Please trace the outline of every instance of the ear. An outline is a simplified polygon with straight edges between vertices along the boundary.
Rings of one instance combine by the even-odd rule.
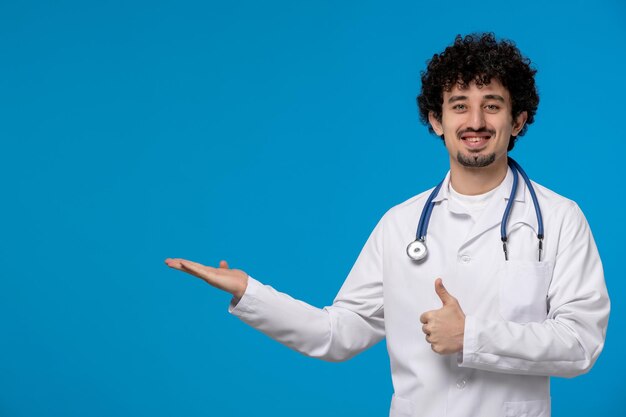
[[[516,118],[513,122],[513,125],[512,136],[517,136],[524,126],[527,120],[528,115],[526,111],[522,111]]]
[[[443,130],[441,122],[437,119],[432,111],[430,111],[428,115],[428,119],[430,124],[432,128],[438,136],[442,136],[443,134]]]

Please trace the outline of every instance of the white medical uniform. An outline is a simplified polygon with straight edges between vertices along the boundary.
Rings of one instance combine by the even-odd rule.
[[[406,252],[406,245],[414,240],[419,217],[430,191],[424,192],[389,210],[375,227],[332,305],[319,309],[289,296],[250,278],[246,292],[237,304],[231,303],[229,311],[245,322],[278,341],[306,355],[330,361],[343,361],[370,347],[385,337],[390,358],[394,391],[389,417],[517,416],[546,417],[550,415],[549,376],[571,377],[588,372],[603,348],[610,307],[600,258],[586,219],[575,203],[533,182],[543,215],[545,234],[542,262],[538,262],[537,219],[530,195],[521,176],[508,225],[509,261],[505,261],[500,236],[500,223],[511,188],[514,173],[510,170],[476,220],[471,218],[458,202],[449,198],[449,173],[435,202],[427,233],[428,258],[421,262],[411,261]],[[434,280],[441,276],[448,291],[457,298],[466,316],[463,352],[451,356],[434,353],[421,330],[420,314],[442,307],[434,288]]]

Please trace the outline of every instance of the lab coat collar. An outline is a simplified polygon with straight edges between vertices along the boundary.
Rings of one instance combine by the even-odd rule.
[[[509,167],[507,173],[501,185],[494,196],[490,201],[485,209],[466,237],[465,242],[462,246],[470,243],[478,237],[492,228],[500,225],[505,208],[510,196],[513,180],[513,172]],[[518,223],[526,223],[537,231],[536,220],[530,215],[534,213],[532,203],[530,199],[526,197],[526,191],[527,187],[521,175],[518,175],[518,185],[513,206],[507,227],[507,231],[511,231],[514,225]],[[464,213],[463,208],[458,205],[455,200],[449,198],[449,190],[450,172],[448,172],[445,178],[438,196],[434,200],[439,206],[441,201],[447,200],[447,208],[450,212],[459,213]],[[527,200],[531,204],[526,204]]]
[[[508,167],[507,175],[505,177],[498,191],[496,191],[497,195],[497,200],[503,199],[508,202],[513,182],[513,173],[510,167]],[[449,189],[450,177],[450,171],[448,171],[438,194],[433,200],[433,202],[438,203],[444,200],[450,201],[450,193]],[[522,177],[518,175],[518,186],[516,194],[514,197],[516,202],[520,202],[524,203],[526,199],[526,185]]]
[[[513,181],[513,171],[509,168],[502,187],[498,190],[499,198],[494,199],[489,203],[468,235],[466,239],[466,244],[468,244],[492,228],[501,226],[502,221],[502,217],[509,198]],[[507,226],[507,235],[521,223],[525,224],[531,227],[536,233],[537,229],[537,221],[534,215],[534,207],[530,198],[526,196],[526,191],[527,187],[522,177],[518,173],[518,185],[517,190]]]

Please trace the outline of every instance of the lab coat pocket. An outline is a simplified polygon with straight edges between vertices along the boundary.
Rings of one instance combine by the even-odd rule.
[[[536,400],[534,401],[510,402],[504,402],[504,416],[509,417],[550,417],[550,406],[549,401],[541,400]]]
[[[390,412],[389,417],[412,417],[414,410],[414,404],[409,400],[399,397],[394,394],[392,397]]]
[[[547,316],[547,295],[553,269],[553,263],[545,261],[540,262],[532,261],[509,260],[504,262],[504,267],[500,277],[499,299],[500,303],[500,313],[505,320],[522,323],[531,322],[543,322]]]

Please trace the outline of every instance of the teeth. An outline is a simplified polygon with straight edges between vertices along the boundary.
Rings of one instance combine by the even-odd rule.
[[[466,137],[462,139],[470,142],[475,143],[476,143],[484,139],[488,139],[484,137]]]

